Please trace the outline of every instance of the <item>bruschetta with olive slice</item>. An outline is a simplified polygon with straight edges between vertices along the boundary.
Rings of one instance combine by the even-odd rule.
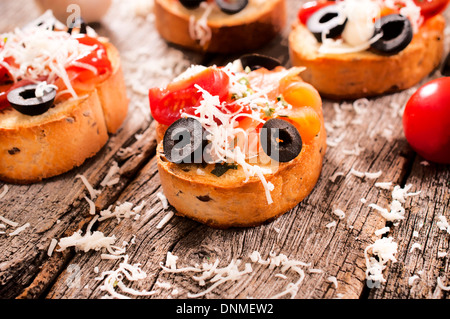
[[[444,37],[445,21],[440,12],[447,6],[448,0],[417,1],[411,0],[388,1],[382,0],[354,0],[306,2],[299,10],[298,19],[293,25],[289,38],[289,48],[292,65],[307,67],[302,75],[303,79],[314,86],[323,97],[335,99],[351,99],[374,96],[395,92],[409,88],[417,84],[440,64],[444,49]]]
[[[295,67],[287,69],[279,65],[275,66],[272,58],[264,62],[260,55],[253,59],[247,56],[221,67],[192,66],[163,88],[150,88],[149,101],[152,115],[157,122],[157,157],[158,169],[164,194],[179,215],[187,217],[216,228],[241,227],[255,226],[274,219],[290,210],[311,193],[319,177],[326,148],[326,134],[323,121],[321,96],[313,87],[301,79],[300,74],[304,69]]]
[[[23,28],[0,35],[0,180],[13,183],[29,184],[64,173],[81,164],[88,158],[93,156],[107,143],[109,136],[118,130],[126,116],[128,108],[128,101],[118,51],[106,38],[99,37],[93,32],[88,32],[85,25],[69,28],[55,20],[53,16],[47,12],[41,18]]]
[[[267,43],[282,31],[286,23],[285,0],[235,0],[231,1],[225,0],[203,0],[198,1],[174,0],[154,0],[155,25],[161,36],[169,42],[192,50],[204,52],[227,53],[252,51]]]

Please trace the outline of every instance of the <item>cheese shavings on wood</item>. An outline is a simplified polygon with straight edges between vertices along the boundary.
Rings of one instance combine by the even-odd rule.
[[[95,199],[101,192],[100,190],[96,190],[89,182],[85,176],[81,174],[76,175],[76,178],[80,178],[86,187],[90,195],[91,200]]]
[[[142,210],[146,202],[142,200],[142,203],[137,206],[130,202],[126,201],[126,202],[119,204],[115,206],[113,211],[111,206],[106,209],[101,211],[98,220],[102,221],[109,218],[116,218],[119,223],[121,220],[126,218],[129,219],[133,217],[139,217],[139,214]]]
[[[114,298],[118,299],[131,299],[129,295],[134,296],[150,296],[156,293],[155,291],[149,291],[145,290],[139,291],[128,287],[124,281],[135,282],[147,278],[147,274],[140,268],[140,264],[130,264],[128,261],[129,256],[127,255],[116,256],[124,260],[120,263],[118,269],[102,272],[100,276],[95,278],[97,280],[102,280],[103,284],[100,286],[100,290],[105,291],[109,294],[101,298],[106,299]]]
[[[372,245],[367,246],[364,251],[364,255],[366,260],[366,278],[375,282],[385,282],[382,272],[386,267],[386,265],[389,261],[396,262],[397,260],[394,255],[397,253],[398,246],[396,242],[394,242],[392,237],[385,237],[375,241]],[[369,256],[369,251],[372,251],[372,256]]]
[[[445,231],[449,234],[450,234],[450,226],[448,222],[447,221],[446,217],[442,215],[438,216],[439,221],[435,224],[440,228],[438,229]]]
[[[82,231],[80,229],[72,235],[67,237],[61,238],[58,243],[60,248],[56,251],[62,251],[70,247],[75,247],[75,249],[80,250],[86,252],[90,250],[94,250],[98,251],[104,248],[111,254],[115,254],[122,253],[123,250],[117,247],[113,246],[116,240],[115,236],[110,236],[112,237],[105,236],[102,232],[98,231],[91,232],[92,225],[98,220],[98,215],[91,220],[88,226],[84,235],[82,235]]]
[[[188,298],[196,298],[201,297],[209,293],[222,284],[229,281],[236,281],[253,271],[252,266],[250,262],[244,263],[242,268],[243,261],[241,259],[233,260],[225,267],[219,267],[219,258],[212,263],[203,263],[200,265],[178,268],[177,263],[178,257],[168,251],[165,264],[160,263],[161,268],[168,273],[200,273],[191,277],[202,287],[210,284],[208,288],[198,293],[187,293]],[[266,266],[270,269],[274,269],[281,266],[281,273],[276,273],[273,277],[280,277],[285,280],[289,278],[285,274],[290,270],[299,276],[295,282],[289,282],[283,291],[270,297],[272,299],[279,298],[289,294],[294,298],[297,294],[299,287],[305,276],[304,270],[299,267],[308,267],[312,265],[301,261],[290,259],[284,254],[277,255],[271,252],[267,260],[262,259],[259,252],[255,251],[249,256],[251,262]]]
[[[9,189],[7,185],[4,185],[3,188],[2,192],[0,194],[0,199],[2,199],[7,193]]]

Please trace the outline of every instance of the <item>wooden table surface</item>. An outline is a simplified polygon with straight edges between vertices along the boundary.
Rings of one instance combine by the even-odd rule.
[[[450,234],[439,227],[440,215],[450,220],[450,166],[427,163],[412,151],[404,137],[402,127],[402,107],[416,88],[368,100],[366,104],[353,106],[353,101],[324,101],[323,108],[327,125],[328,145],[321,176],[313,192],[295,208],[274,221],[255,228],[218,230],[175,215],[160,227],[156,227],[173,209],[164,207],[158,195],[161,190],[155,159],[155,136],[147,100],[147,88],[166,84],[191,64],[221,65],[238,57],[194,53],[168,45],[159,36],[154,27],[150,1],[115,1],[100,25],[94,26],[98,33],[108,37],[120,50],[130,99],[129,114],[121,129],[95,157],[86,161],[82,166],[61,176],[32,185],[24,186],[0,183],[0,216],[14,222],[1,229],[0,240],[0,298],[94,299],[112,296],[105,288],[106,271],[120,271],[121,263],[126,262],[140,270],[141,277],[133,281],[126,278],[112,286],[116,297],[147,298],[206,298],[211,299],[282,298],[312,299],[353,298],[374,299],[449,299],[450,293],[441,287],[450,285]],[[112,218],[95,222],[91,229],[111,238],[115,246],[125,248],[116,260],[106,258],[109,253],[106,249],[81,251],[71,247],[48,254],[50,245],[80,230],[83,235],[95,215],[90,214],[88,190],[78,174],[85,176],[91,185],[102,193],[95,198],[96,217],[103,209],[119,207],[123,203],[142,208],[138,214],[118,219]],[[365,249],[382,237],[391,237],[398,245],[394,260],[388,262],[383,272],[384,282],[367,281]],[[185,271],[171,273],[163,269],[168,253],[178,256],[176,263],[179,268],[218,262],[218,268],[234,265],[242,273],[237,278],[216,283],[208,277],[203,284],[194,278],[201,273]],[[32,0],[2,0],[0,4],[0,33],[25,24],[41,14]],[[421,192],[406,199],[404,219],[393,223],[386,220],[370,203],[387,209],[392,200],[392,187],[410,185],[410,192]],[[290,66],[287,45],[287,34],[302,1],[288,1],[288,24],[282,35],[257,52],[278,57],[285,66]],[[283,263],[267,265],[250,258],[255,251],[260,253],[262,259],[274,261],[281,256],[295,263],[295,267],[282,267]],[[113,186],[100,186],[106,175],[116,162],[119,168],[119,183]],[[355,176],[354,171],[382,174],[377,178]],[[376,182],[393,182],[390,190],[377,187]],[[152,292],[144,296],[133,295],[125,287],[137,292]],[[382,234],[376,231],[389,226],[389,232]],[[450,33],[446,32],[446,54]],[[335,210],[341,210],[346,215],[338,216]],[[440,76],[435,71],[429,78]]]

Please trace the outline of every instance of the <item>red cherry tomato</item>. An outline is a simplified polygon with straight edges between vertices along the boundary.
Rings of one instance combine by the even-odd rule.
[[[306,25],[307,22],[310,16],[317,11],[322,8],[335,3],[335,1],[319,0],[317,1],[311,1],[304,4],[300,9],[298,13],[298,18],[301,23],[305,25]]]
[[[440,13],[445,9],[449,2],[449,0],[414,0],[415,4],[421,8],[421,15],[426,19],[434,16]]]
[[[421,87],[411,96],[406,105],[403,117],[403,126],[406,139],[414,150],[420,155],[427,160],[438,163],[450,163],[450,77],[443,77],[431,81],[425,84]]]
[[[221,70],[216,68],[208,68],[186,79],[170,83],[167,87],[162,89],[158,88],[151,88],[149,91],[149,99],[151,112],[154,119],[160,123],[166,125],[170,125],[176,120],[180,118],[182,112],[193,114],[195,106],[198,106],[201,100],[202,93],[197,90],[196,84],[214,96],[219,96],[220,102],[227,101],[229,94],[229,78],[227,74]]]

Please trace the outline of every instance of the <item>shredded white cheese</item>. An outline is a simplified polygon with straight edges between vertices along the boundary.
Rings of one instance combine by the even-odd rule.
[[[6,224],[7,224],[13,227],[17,227],[19,224],[16,222],[10,220],[2,216],[0,216],[0,220]]]
[[[107,175],[104,178],[100,184],[100,185],[104,187],[107,186],[111,186],[117,184],[120,180],[120,176],[118,176],[120,171],[120,169],[117,162],[115,161],[113,161],[112,165],[108,171]]]
[[[0,194],[0,199],[2,199],[7,193],[9,189],[9,188],[6,184],[3,186],[3,190]]]
[[[92,185],[89,182],[85,176],[81,174],[77,174],[76,177],[76,178],[80,178],[86,187],[90,195],[91,200],[95,199],[101,192],[102,191],[94,189]]]
[[[449,235],[450,233],[450,226],[448,222],[447,221],[446,217],[442,215],[438,216],[439,221],[435,224],[439,227],[440,230],[446,231]]]
[[[367,246],[364,251],[364,255],[366,260],[366,278],[372,280],[376,282],[385,282],[385,280],[382,273],[386,266],[389,261],[396,262],[397,260],[394,255],[397,253],[398,244],[394,242],[392,237],[385,237],[375,241],[372,245]],[[371,249],[372,255],[370,258],[368,253]],[[374,258],[373,256],[377,256],[379,258]]]
[[[201,2],[200,7],[204,9],[204,12],[198,21],[192,14],[189,19],[189,33],[192,40],[198,40],[201,46],[205,45],[211,38],[212,34],[211,28],[208,25],[208,17],[211,13],[213,9],[216,5],[215,2],[210,3],[206,2]]]
[[[76,60],[92,52],[97,47],[82,44],[65,31],[52,31],[52,23],[47,22],[39,25],[29,25],[21,29],[17,28],[11,32],[0,34],[0,38],[3,42],[2,50],[0,50],[0,65],[5,67],[9,71],[15,82],[19,80],[28,80],[38,83],[43,76],[47,81],[39,86],[36,93],[39,95],[47,88],[59,78],[63,81],[68,91],[74,99],[78,97],[73,88],[66,70],[69,66],[74,65],[83,68],[93,68],[83,63],[76,64]],[[9,59],[13,59],[15,63],[11,64],[5,62]]]
[[[8,236],[15,236],[19,234],[19,233],[23,231],[30,226],[30,223],[25,223],[25,224],[19,227],[12,232],[8,234],[10,235]]]
[[[105,291],[109,294],[102,298],[130,299],[130,296],[150,296],[156,293],[156,291],[149,291],[145,290],[139,291],[131,288],[126,285],[124,281],[134,282],[145,279],[148,275],[140,268],[140,264],[130,264],[128,261],[129,255],[122,255],[117,257],[123,258],[123,260],[115,270],[106,271],[102,272],[100,276],[94,279],[104,281],[100,287],[101,291]]]

